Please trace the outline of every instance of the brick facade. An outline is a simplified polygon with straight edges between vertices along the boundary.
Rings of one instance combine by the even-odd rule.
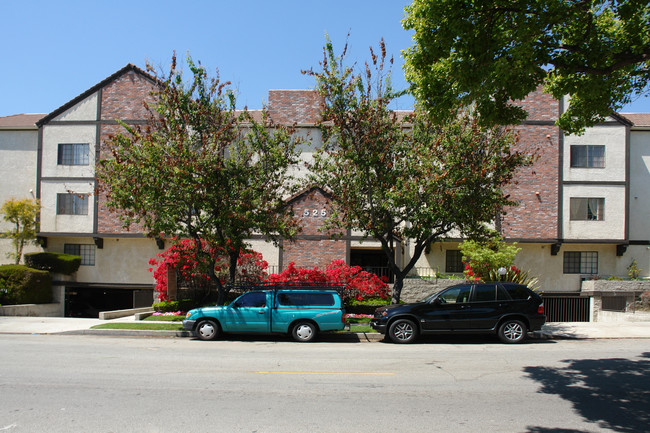
[[[321,102],[321,98],[315,90],[269,90],[269,104],[268,108],[271,119],[276,123],[283,124],[311,124],[319,122],[320,118]]]
[[[329,201],[326,193],[318,188],[311,188],[288,202],[294,213],[300,220],[303,230],[294,242],[284,242],[282,250],[282,264],[285,266],[292,262],[301,267],[315,267],[324,268],[333,260],[346,260],[347,242],[343,240],[334,240],[330,238],[331,232],[321,232],[325,219],[329,216],[330,208]]]
[[[517,149],[530,154],[535,154],[537,158],[533,166],[519,169],[514,177],[515,182],[506,188],[506,193],[520,206],[503,209],[507,212],[502,221],[502,234],[508,239],[516,240],[518,239],[546,241],[558,239],[559,203],[559,190],[561,131],[553,123],[558,119],[560,108],[559,102],[539,89],[518,104],[529,111],[529,116],[524,123],[515,127],[518,137]]]
[[[118,119],[126,123],[135,122],[141,122],[147,118],[147,111],[144,104],[154,102],[154,97],[150,94],[154,88],[154,83],[150,78],[138,72],[131,70],[106,84],[101,90],[101,104],[100,111],[101,115],[100,130],[100,150],[110,136],[125,132],[123,126],[113,123]],[[106,193],[100,192],[98,198],[97,223],[97,234],[143,233],[142,227],[134,225],[127,230],[122,227],[122,223],[116,214],[109,211],[105,205],[106,201]],[[106,156],[100,151],[100,159]]]

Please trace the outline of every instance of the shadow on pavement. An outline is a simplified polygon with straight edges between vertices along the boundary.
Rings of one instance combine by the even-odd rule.
[[[524,369],[528,376],[542,385],[539,392],[556,395],[573,404],[573,409],[587,421],[597,423],[602,427],[616,431],[633,433],[649,431],[650,419],[650,351],[641,355],[639,360],[615,358],[603,359],[563,360],[566,366],[561,368],[541,367],[528,367]],[[528,433],[583,433],[577,430],[549,429],[542,427],[529,427]]]

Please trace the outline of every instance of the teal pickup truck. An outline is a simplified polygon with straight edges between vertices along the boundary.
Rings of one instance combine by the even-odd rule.
[[[279,333],[290,334],[297,342],[307,342],[313,340],[320,331],[342,330],[345,326],[345,311],[339,292],[333,289],[286,287],[281,286],[280,288],[253,290],[244,293],[227,306],[206,307],[190,310],[183,322],[183,328],[194,332],[200,340],[214,340],[224,333]]]

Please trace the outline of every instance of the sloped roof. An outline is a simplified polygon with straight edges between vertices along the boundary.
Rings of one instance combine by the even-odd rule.
[[[633,123],[635,127],[650,127],[650,113],[621,113],[624,117],[628,119]]]
[[[154,83],[158,83],[158,81],[151,75],[142,69],[130,63],[124,67],[105,79],[55,110],[37,122],[37,126],[41,126],[64,112],[85,99],[105,86],[125,74],[132,71],[137,73],[150,80]]]
[[[0,117],[0,129],[36,129],[36,123],[47,114],[17,114],[3,117]]]

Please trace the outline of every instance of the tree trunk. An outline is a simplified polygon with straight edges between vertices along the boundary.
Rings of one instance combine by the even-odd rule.
[[[393,286],[392,293],[391,304],[397,304],[400,302],[402,287],[403,289],[404,275],[402,272],[395,272],[394,274],[395,280]]]

